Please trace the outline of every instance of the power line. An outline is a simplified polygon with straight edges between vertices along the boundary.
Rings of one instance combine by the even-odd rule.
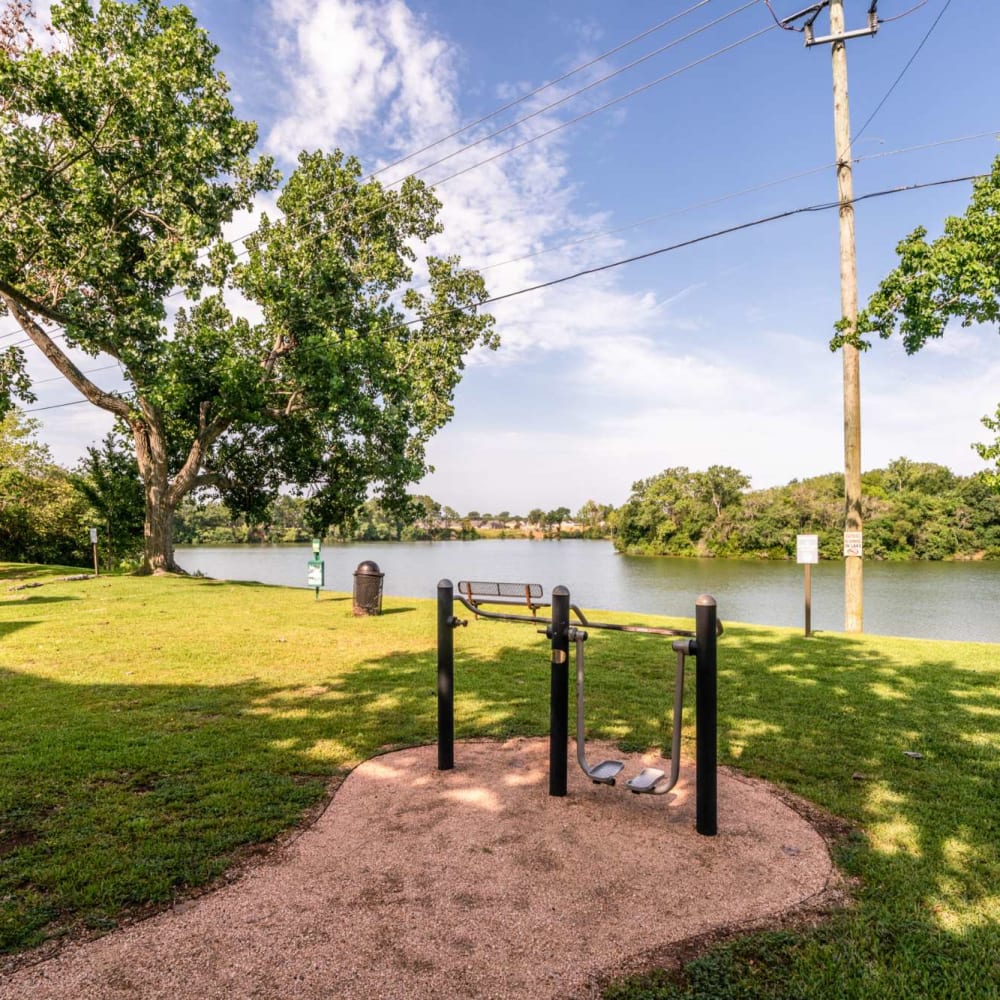
[[[797,208],[729,227],[637,255],[595,267],[581,270],[564,276],[484,300],[479,306],[487,305],[570,281],[588,275],[598,273],[674,251],[737,232],[742,231],[801,214],[831,210],[840,207],[841,203],[836,201]],[[853,199],[852,204],[880,197],[928,188],[981,179],[987,175],[977,174],[947,179],[901,186],[869,193]],[[415,320],[404,325],[412,325],[421,320]]]
[[[648,90],[658,85],[774,30],[774,25],[759,30],[671,72],[632,90],[582,114],[503,150],[493,155],[437,180],[430,185],[435,188],[446,182],[540,140]]]
[[[928,40],[953,0],[945,0],[944,5],[909,59],[883,97],[861,127],[854,135],[851,141],[852,145],[864,132],[885,104]],[[924,4],[920,4],[905,13],[888,20],[895,20],[913,12]]]
[[[728,227],[640,254],[576,272],[487,299],[477,305],[476,309],[505,300],[558,285],[586,276],[606,271],[738,232],[744,231],[801,214],[821,212],[841,208],[841,201],[832,201],[796,208]],[[887,196],[981,179],[987,175],[978,174],[899,186],[868,193],[854,198],[852,204]],[[24,413],[37,412],[87,403],[86,399],[28,409]],[[411,326],[420,323],[423,319],[414,319],[400,325]],[[452,313],[467,311],[453,308]]]
[[[706,5],[711,0],[700,0],[689,8],[651,27],[554,79],[548,82],[440,138],[368,174],[370,179],[409,160],[514,107],[611,56]]]
[[[64,403],[32,408],[22,411],[25,413],[32,413],[78,405],[89,402],[86,398]]]
[[[879,18],[879,23],[881,24],[888,23],[902,19],[912,14],[927,4],[930,0],[919,0],[921,1],[902,13],[886,18]]]
[[[563,97],[474,140],[431,162],[415,168],[407,177],[412,177],[449,160],[468,150],[473,148],[551,110],[565,104],[582,94],[708,30],[755,5],[759,0],[750,1],[668,43],[597,79]],[[386,185],[391,187],[402,182],[398,180]]]
[[[119,368],[118,363],[97,368],[82,371],[81,374],[87,375]],[[65,380],[65,376],[60,375],[45,379],[32,381],[32,387],[47,384],[52,382]]]

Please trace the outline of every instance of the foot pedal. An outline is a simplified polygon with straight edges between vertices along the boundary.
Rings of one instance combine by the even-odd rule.
[[[620,761],[609,760],[605,760],[587,770],[588,775],[594,783],[615,784],[615,777],[624,769],[624,763]]]
[[[655,789],[656,784],[665,776],[665,772],[659,769],[650,767],[646,767],[637,775],[626,782],[626,786],[634,793],[652,793]]]

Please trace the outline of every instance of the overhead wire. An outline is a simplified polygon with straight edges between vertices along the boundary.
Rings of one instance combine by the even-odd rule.
[[[715,231],[606,264],[580,270],[576,272],[484,300],[479,307],[491,304],[567,282],[585,276],[599,273],[708,241],[723,236],[746,230],[801,214],[832,210],[841,207],[841,201],[831,201],[793,209]],[[854,198],[850,203],[855,204],[876,198],[923,189],[982,179],[984,173],[901,186],[868,193]],[[414,320],[405,325],[412,325],[421,320]]]
[[[864,132],[885,104],[915,60],[937,26],[953,0],[945,0],[943,7],[902,69],[875,108],[864,122],[860,129],[855,132],[851,140],[852,145]],[[923,5],[919,3],[916,8],[912,8],[906,14],[911,13]]]
[[[680,68],[638,87],[603,104],[488,157],[439,179],[429,183],[433,188],[527,146],[625,101],[685,72],[690,70],[774,30],[772,25],[752,33],[709,54],[691,62]]]
[[[686,9],[660,22],[554,79],[533,89],[529,92],[462,126],[447,135],[435,140],[372,172],[367,177],[371,179],[471,129],[524,102],[550,88],[591,67],[706,5],[711,0],[700,0]]]
[[[661,54],[720,24],[757,4],[760,0],[749,0],[746,3],[634,60],[558,99],[476,139],[429,163],[424,164],[416,168],[404,178],[388,183],[386,187],[392,187],[410,177],[414,177],[461,154],[466,151],[515,128],[545,113],[565,104],[584,93]]]
[[[575,272],[506,293],[488,298],[474,307],[474,311],[486,306],[569,282],[587,276],[604,272],[739,232],[748,230],[798,215],[839,209],[842,204],[839,200],[799,207],[720,229],[639,254]],[[964,182],[979,180],[988,175],[981,174],[962,176],[898,186],[867,193],[856,197],[850,201],[852,205],[877,198]],[[37,412],[87,403],[86,398],[68,402],[26,409],[24,413]],[[422,318],[403,322],[402,326],[411,326],[424,322]],[[470,312],[456,307],[450,310],[449,314]]]
[[[912,14],[927,4],[930,0],[919,0],[921,1],[902,13],[885,18],[879,17],[878,22],[880,24],[888,23],[902,19]]]

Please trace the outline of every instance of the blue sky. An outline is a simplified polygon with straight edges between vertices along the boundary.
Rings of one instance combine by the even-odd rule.
[[[218,45],[239,113],[260,122],[261,145],[288,173],[298,149],[341,146],[373,170],[444,136],[675,15],[677,21],[381,177],[388,182],[663,47],[671,47],[635,67],[419,175],[434,182],[668,74],[676,75],[587,118],[440,184],[445,233],[433,247],[479,267],[497,295],[787,210],[835,199],[830,47],[805,48],[800,34],[775,29],[742,41],[774,24],[764,3],[733,0],[486,2],[445,0],[198,0],[190,5]],[[843,468],[841,358],[827,347],[839,310],[837,213],[807,213],[496,304],[501,351],[472,358],[456,398],[456,418],[429,446],[435,472],[416,488],[461,511],[577,507],[589,498],[618,505],[634,482],[671,466],[734,465],[758,488]],[[855,194],[986,171],[999,150],[1000,4],[952,0],[924,47],[855,145]],[[970,473],[983,466],[969,444],[987,436],[979,421],[1000,399],[1000,340],[995,329],[957,329],[913,358],[895,341],[879,342],[862,357],[862,465],[870,469],[902,455]],[[852,124],[856,132],[887,93],[946,4],[930,0],[900,20],[919,0],[879,0],[880,32],[848,43]],[[919,223],[934,233],[969,201],[968,183],[868,200],[856,209],[861,303],[893,263],[895,243]],[[71,464],[105,429],[103,415],[82,406],[37,412],[56,459]],[[39,385],[39,407],[73,399],[68,385]],[[870,0],[845,0],[848,27],[862,27]],[[780,16],[804,5],[771,0]],[[51,374],[33,360],[38,378]]]

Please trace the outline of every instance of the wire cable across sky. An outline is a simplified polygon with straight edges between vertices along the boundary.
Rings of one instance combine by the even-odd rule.
[[[614,269],[729,235],[748,230],[802,214],[822,212],[840,208],[841,202],[829,201],[795,208],[720,229],[685,240],[601,265],[576,271],[559,277],[486,299],[477,308],[486,306],[562,284],[587,276]],[[908,192],[978,180],[988,175],[974,174],[906,185],[871,192],[855,197],[852,204]],[[25,413],[37,412],[85,403],[86,399],[27,409]],[[407,321],[401,325],[412,326],[421,323],[422,319]]]

